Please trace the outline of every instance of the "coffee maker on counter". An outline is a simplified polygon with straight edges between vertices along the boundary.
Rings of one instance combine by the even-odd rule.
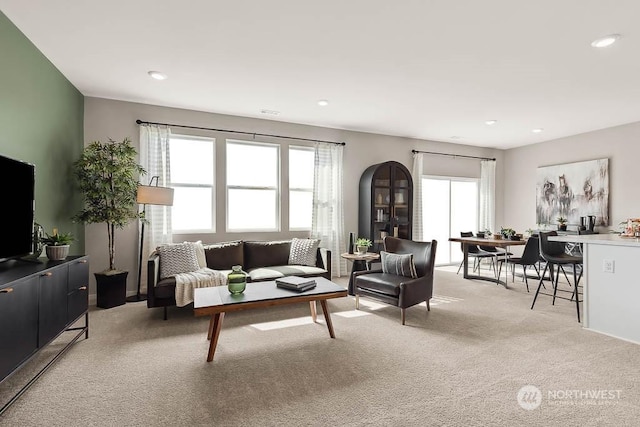
[[[579,227],[580,231],[586,231],[590,233],[594,233],[595,229],[596,216],[594,215],[591,215],[587,216],[581,216],[580,219],[580,225]]]

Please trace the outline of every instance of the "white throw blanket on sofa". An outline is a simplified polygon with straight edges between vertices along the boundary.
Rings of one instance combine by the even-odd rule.
[[[192,272],[175,274],[176,284],[175,293],[176,305],[180,307],[186,306],[194,301],[194,289],[199,288],[217,286],[225,286],[227,283],[227,276],[219,271],[211,269],[205,267]]]

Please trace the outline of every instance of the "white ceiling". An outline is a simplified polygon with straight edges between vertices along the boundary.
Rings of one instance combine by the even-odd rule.
[[[636,0],[396,0],[273,0],[266,2],[255,0],[113,0],[100,2],[83,0],[0,0],[0,9],[84,95],[250,117],[497,148],[510,148],[627,123],[640,121],[640,1]],[[620,41],[607,49],[591,48],[592,39],[611,33],[622,34]],[[170,77],[160,83],[147,76],[148,70],[160,70]],[[276,117],[261,114],[262,109],[280,111]],[[329,99],[328,107],[317,106],[318,99]],[[499,120],[495,126],[486,126],[485,120]],[[532,128],[545,128],[541,134],[531,133]]]

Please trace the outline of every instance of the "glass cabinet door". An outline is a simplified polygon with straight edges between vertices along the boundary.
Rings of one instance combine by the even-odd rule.
[[[394,167],[393,192],[394,196],[393,201],[393,220],[394,222],[393,235],[402,238],[409,239],[411,235],[410,226],[410,219],[412,206],[410,202],[412,197],[410,185],[411,180],[407,173],[399,167]]]
[[[390,233],[393,213],[392,198],[392,178],[391,167],[388,166],[379,168],[374,175],[374,202],[373,204],[374,210],[372,214],[373,226],[373,246],[371,249],[376,252],[384,249],[383,242],[384,237]]]

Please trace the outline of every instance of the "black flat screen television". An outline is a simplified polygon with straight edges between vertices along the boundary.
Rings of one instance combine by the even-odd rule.
[[[0,238],[0,262],[29,255],[33,253],[34,210],[35,206],[35,165],[0,155],[0,181],[3,187],[3,202],[0,208],[0,225],[2,229],[2,238]]]

